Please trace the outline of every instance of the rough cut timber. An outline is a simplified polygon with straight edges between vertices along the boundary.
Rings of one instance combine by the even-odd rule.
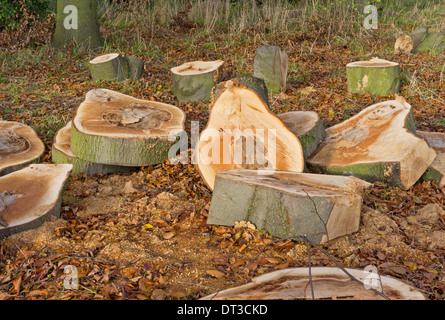
[[[213,88],[218,81],[220,67],[223,65],[224,61],[218,60],[214,61],[198,61],[188,62],[171,69],[172,79],[172,86],[173,94],[177,97],[179,101],[188,102],[192,102],[200,100],[209,100],[211,97],[211,93]]]
[[[71,127],[72,122],[70,121],[56,133],[52,147],[52,162],[58,164],[72,164],[73,166],[71,173],[72,176],[76,176],[82,174],[86,175],[99,174],[107,174],[121,172],[130,172],[136,169],[134,167],[109,165],[91,162],[83,160],[74,155],[70,147]]]
[[[84,101],[78,108],[72,123],[71,138],[71,150],[77,157],[90,162],[122,166],[143,166],[161,163],[167,159],[169,149],[176,141],[173,136],[184,129],[185,113],[177,107],[164,103],[142,100],[107,89],[96,89],[88,92]]]
[[[403,35],[397,38],[395,42],[394,49],[394,54],[405,53],[410,53],[415,51],[421,42],[425,39],[428,34],[428,27],[423,26],[416,28],[413,32],[408,35]]]
[[[46,219],[53,215],[57,217],[60,215],[62,196],[65,184],[69,176],[72,165],[68,164],[63,165],[47,164],[32,164],[27,167],[18,171],[9,174],[0,178],[0,238],[6,237],[12,234],[16,233],[40,226]]]
[[[302,147],[300,141],[268,107],[268,100],[267,91],[263,80],[253,77],[248,77],[229,80],[217,86],[218,94],[212,107],[206,129],[202,131],[196,148],[198,169],[206,184],[213,190],[216,173],[223,169],[242,169],[281,170],[302,172],[305,166]]]
[[[319,300],[384,300],[385,297],[368,288],[383,292],[390,300],[426,300],[426,297],[415,287],[392,277],[375,274],[374,278],[369,277],[374,275],[364,270],[346,268],[345,270],[352,276],[364,284],[353,281],[349,275],[339,268],[333,267],[312,267],[309,272],[309,268],[292,268],[275,271],[253,278],[250,283],[210,294],[201,299],[204,300],[312,300],[311,281],[314,292],[314,299]]]
[[[368,61],[358,61],[346,64],[347,80],[347,84],[348,92],[353,93],[368,93],[380,96],[384,96],[396,93],[398,93],[400,88],[400,71],[399,64],[397,63],[378,58],[374,58]]]
[[[33,129],[30,127],[18,122],[8,121],[0,121],[0,176],[4,175],[17,170],[33,162],[37,162],[43,154],[45,150],[44,144]]]
[[[288,113],[279,114],[278,116],[292,133],[294,133],[298,138],[302,146],[304,158],[306,159],[316,150],[318,146],[324,139],[326,135],[324,127],[321,120],[316,112],[310,111],[293,111]]]
[[[207,224],[224,225],[234,225],[238,221],[248,221],[252,223],[259,229],[265,230],[277,237],[283,237],[307,235],[309,240],[316,243],[322,243],[335,238],[358,231],[362,201],[361,192],[371,184],[353,177],[277,171],[269,174],[260,174],[255,170],[224,170],[217,173]]]
[[[382,102],[368,107],[344,122],[326,129],[326,137],[312,156],[307,159],[307,164],[328,173],[355,176],[371,182],[380,181],[406,189],[410,188],[422,175],[436,157],[436,153],[425,141],[414,134],[415,128],[411,106],[401,97],[397,97],[396,100]]]
[[[144,64],[143,60],[135,57],[123,56],[117,53],[112,53],[97,57],[89,62],[89,66],[93,81],[98,81],[102,80],[109,81],[122,81],[128,79],[135,80],[135,81],[140,79],[142,75]]]
[[[445,186],[445,133],[438,132],[434,132],[416,131],[416,134],[423,139],[436,151],[437,155],[433,162],[427,170],[421,178],[426,181],[431,180],[435,180],[439,186]]]
[[[416,53],[430,52],[432,53],[439,54],[445,50],[445,31],[441,31],[443,32],[430,33],[426,36],[424,40],[419,44],[415,50]]]
[[[286,85],[288,69],[288,57],[286,51],[275,46],[264,45],[258,47],[254,62],[254,76],[264,80],[266,84],[269,94],[274,94],[284,92]]]

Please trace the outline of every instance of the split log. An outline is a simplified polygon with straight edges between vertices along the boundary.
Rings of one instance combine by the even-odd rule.
[[[359,61],[348,63],[346,67],[347,75],[347,90],[351,93],[368,93],[383,96],[398,93],[400,89],[400,71],[399,64],[397,63],[377,58],[374,58],[368,61]]]
[[[344,122],[326,129],[326,138],[315,152],[307,161],[308,165],[332,174],[352,175],[370,182],[381,181],[386,182],[390,185],[408,189],[418,180],[433,161],[436,156],[435,151],[422,139],[415,135],[415,128],[411,106],[401,97],[397,97],[396,100],[381,102],[368,107]]]
[[[89,66],[93,81],[98,81],[102,80],[109,81],[122,81],[128,79],[134,80],[135,81],[140,79],[143,71],[144,61],[141,59],[135,57],[123,56],[117,53],[113,53],[100,56],[95,58],[89,62]]]
[[[268,174],[262,174],[254,170],[225,170],[218,172],[211,202],[207,223],[217,225],[233,225],[240,221],[248,221],[252,223],[259,229],[265,230],[278,238],[307,235],[309,240],[315,243],[323,243],[341,236],[358,231],[359,226],[362,201],[361,192],[371,184],[353,177],[279,171]]]
[[[7,121],[0,121],[0,176],[4,175],[20,169],[32,162],[38,162],[45,150],[45,146],[41,139],[37,135],[34,129],[19,122]]]
[[[73,153],[70,147],[71,129],[72,121],[70,121],[56,133],[52,147],[52,162],[58,164],[72,164],[73,166],[71,173],[71,176],[76,176],[82,174],[86,175],[118,173],[129,172],[134,171],[136,167],[110,165],[92,162],[80,159]]]
[[[403,35],[397,38],[395,42],[394,51],[395,54],[404,53],[410,53],[415,51],[421,42],[425,39],[428,34],[428,27],[421,26],[421,27],[416,28],[413,32],[408,35]]]
[[[253,77],[233,79],[218,85],[216,90],[218,94],[212,107],[206,129],[202,131],[196,148],[197,158],[196,162],[198,169],[206,184],[213,190],[215,176],[218,171],[224,169],[238,169],[281,170],[302,172],[305,166],[302,147],[300,141],[285,125],[278,117],[269,110],[267,91],[263,80]]]
[[[423,139],[436,151],[437,155],[435,159],[425,173],[423,174],[422,179],[425,181],[433,180],[437,182],[439,186],[445,186],[445,133],[437,132],[433,132],[417,131],[416,134]]]
[[[63,191],[73,165],[67,164],[63,165],[47,164],[32,164],[27,167],[18,171],[9,174],[0,178],[0,238],[4,238],[16,233],[40,226],[43,222],[51,216],[59,217]]]
[[[88,92],[84,101],[78,108],[72,123],[70,144],[72,152],[79,158],[90,162],[122,166],[146,166],[164,162],[168,157],[169,148],[176,142],[171,137],[184,129],[185,113],[175,106],[158,102],[142,100],[107,89],[96,89]]]
[[[426,37],[417,47],[415,51],[415,52],[419,53],[428,52],[432,52],[436,54],[439,54],[445,50],[445,31],[441,32],[433,33],[429,33]]]
[[[179,101],[190,102],[201,100],[205,101],[210,99],[212,90],[218,81],[219,70],[225,61],[217,60],[215,61],[196,61],[185,63],[171,69],[172,79],[172,86],[173,94],[177,97]]]
[[[326,135],[324,127],[321,120],[316,112],[310,111],[293,111],[277,115],[292,133],[297,136],[302,146],[303,150],[304,159],[306,159],[317,149],[319,144],[323,141]]]
[[[424,294],[414,286],[398,279],[363,270],[345,268],[346,272],[363,284],[353,281],[349,275],[339,268],[333,267],[313,267],[311,268],[291,268],[275,271],[253,278],[250,283],[207,295],[201,300],[302,300],[300,299],[311,300],[312,296],[311,283],[313,288],[314,299],[319,300],[383,300],[386,298],[373,290],[383,292],[390,300],[427,300]]]
[[[275,46],[265,45],[258,47],[254,62],[254,76],[264,80],[269,94],[274,94],[284,92],[286,85],[288,69],[288,57],[286,51]]]

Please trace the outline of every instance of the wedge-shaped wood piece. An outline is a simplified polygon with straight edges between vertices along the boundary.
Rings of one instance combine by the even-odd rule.
[[[72,168],[71,164],[58,165],[54,164],[31,164],[25,168],[2,177],[0,177],[0,238],[6,237],[12,234],[38,227],[48,218],[53,215],[57,217],[60,215],[60,211],[63,191]]]
[[[73,153],[70,147],[71,129],[72,121],[70,121],[56,133],[52,147],[52,162],[59,164],[72,164],[73,168],[71,172],[72,177],[82,174],[86,175],[99,174],[107,174],[121,172],[130,172],[136,169],[135,167],[123,166],[110,165],[92,162],[80,159]]]
[[[433,162],[424,174],[423,173],[422,179],[426,181],[430,180],[434,180],[441,186],[445,186],[445,133],[437,132],[416,131],[416,134],[423,139],[436,151],[437,155]]]
[[[400,71],[399,64],[397,63],[378,58],[374,58],[368,61],[358,61],[350,63],[346,65],[347,79],[347,84],[348,92],[353,93],[368,93],[383,96],[398,93],[400,88]]]
[[[362,201],[361,192],[371,185],[363,180],[352,177],[278,171],[274,173],[267,174],[254,170],[224,170],[217,173],[207,224],[224,225],[234,225],[238,221],[248,221],[252,223],[259,229],[265,230],[277,237],[299,236],[307,235],[310,240],[317,243],[322,243],[335,238],[358,231]]]
[[[305,166],[302,146],[298,139],[285,125],[278,117],[269,110],[267,102],[267,91],[263,80],[254,77],[234,79],[219,84],[217,88],[218,94],[212,107],[206,129],[202,131],[196,150],[198,156],[197,167],[207,185],[212,189],[217,171],[224,169],[242,169],[281,170],[302,172]]]
[[[43,154],[45,150],[44,144],[33,129],[30,127],[21,123],[12,121],[0,121],[0,176],[4,175],[17,170],[27,165],[32,162],[37,162]]]
[[[223,65],[224,61],[218,60],[214,61],[198,61],[188,62],[171,69],[172,79],[172,86],[173,94],[177,97],[179,101],[190,102],[201,100],[209,100],[211,97],[211,92],[218,80],[220,67]]]
[[[292,268],[275,271],[253,278],[250,283],[207,295],[201,300],[312,300],[311,281],[315,300],[383,300],[387,298],[393,300],[426,300],[424,294],[414,286],[388,276],[384,276],[365,270],[345,268],[345,271],[335,267],[314,267],[310,268]],[[351,276],[361,282],[353,281]],[[384,296],[375,292],[384,292]]]
[[[71,138],[71,150],[77,157],[90,162],[124,166],[143,166],[161,163],[167,159],[169,149],[175,142],[173,136],[184,129],[185,113],[180,109],[170,104],[142,100],[107,89],[96,89],[88,92],[84,101],[78,108],[72,123]]]
[[[278,116],[289,129],[292,132],[297,136],[299,140],[302,145],[304,158],[308,158],[317,148],[319,144],[323,141],[326,135],[324,127],[322,122],[317,113],[312,111],[294,111],[280,114]]]
[[[381,181],[406,189],[410,188],[424,173],[436,157],[436,153],[425,141],[414,134],[415,128],[411,106],[401,97],[397,97],[396,100],[385,101],[368,107],[344,122],[326,129],[326,137],[319,147],[307,161],[308,165],[318,168],[323,171],[331,174],[352,175],[370,182]]]
[[[286,51],[276,46],[266,45],[258,46],[254,62],[254,76],[265,81],[269,94],[274,94],[284,92],[286,85],[288,69],[288,57]]]

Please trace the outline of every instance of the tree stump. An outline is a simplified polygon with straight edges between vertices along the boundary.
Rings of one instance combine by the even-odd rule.
[[[40,226],[45,220],[51,216],[59,217],[64,187],[69,175],[72,165],[68,164],[64,165],[46,164],[32,164],[27,167],[18,171],[9,174],[0,178],[0,238],[4,238],[16,233]]]
[[[370,182],[381,181],[386,182],[390,185],[398,186],[408,190],[423,174],[433,161],[436,155],[435,151],[422,139],[414,135],[415,129],[411,106],[401,97],[397,97],[397,99],[378,103],[368,107],[344,122],[326,129],[326,137],[312,156],[307,159],[307,164],[330,174],[352,175]]]
[[[398,93],[400,89],[400,71],[399,64],[397,63],[377,58],[374,58],[368,61],[359,61],[350,63],[346,65],[347,77],[347,84],[348,92],[353,93],[368,93],[380,96],[384,96],[396,93]]]
[[[309,240],[315,243],[322,243],[335,238],[358,231],[362,201],[361,192],[371,185],[367,182],[351,177],[278,171],[270,174],[260,174],[254,170],[224,170],[217,173],[207,224],[218,225],[232,225],[240,221],[248,221],[254,224],[256,228],[265,230],[278,238],[307,235]]]
[[[445,133],[438,132],[434,132],[416,131],[416,134],[423,139],[436,151],[437,155],[433,162],[423,175],[422,178],[424,181],[435,180],[439,186],[444,187],[445,185]]]
[[[415,51],[421,42],[425,39],[428,34],[428,27],[421,26],[417,28],[411,33],[408,35],[403,35],[397,38],[395,42],[395,46],[394,51],[395,54],[404,53],[410,53]]]
[[[269,94],[274,94],[284,92],[286,85],[288,69],[288,57],[286,51],[275,46],[258,46],[254,62],[254,76],[264,80]]]
[[[302,147],[300,141],[268,107],[267,90],[263,80],[253,77],[249,77],[230,80],[219,84],[215,90],[218,92],[214,103],[210,111],[209,119],[206,127],[201,134],[196,149],[198,170],[206,184],[213,190],[215,175],[219,170],[230,169],[286,170],[300,172],[304,170],[304,160]]]
[[[128,79],[136,81],[140,79],[143,71],[144,61],[141,59],[135,57],[123,56],[117,53],[113,53],[100,56],[95,58],[89,62],[89,66],[93,81],[99,81],[103,80],[108,81],[122,81]]]
[[[56,29],[52,41],[53,47],[58,48],[68,45],[74,42],[77,46],[83,50],[97,50],[102,46],[103,40],[99,31],[99,25],[97,19],[97,0],[57,0],[57,4]]]
[[[72,121],[70,121],[56,133],[52,147],[52,162],[58,164],[72,164],[73,166],[71,173],[71,176],[76,176],[82,174],[86,175],[118,173],[125,172],[130,172],[135,170],[135,167],[110,165],[92,162],[80,159],[73,153],[70,147],[71,129]]]
[[[304,159],[306,159],[316,150],[318,146],[324,139],[326,135],[324,127],[321,120],[316,112],[310,111],[293,111],[277,115],[292,133],[297,136],[302,146],[303,150]]]
[[[215,61],[196,61],[185,63],[171,69],[173,94],[177,97],[179,101],[188,102],[192,102],[201,100],[204,101],[210,99],[212,90],[218,81],[219,69],[225,61],[217,60]]]
[[[72,123],[71,132],[71,149],[77,157],[90,162],[122,166],[144,166],[162,163],[167,159],[169,148],[177,141],[172,136],[184,129],[185,113],[177,107],[164,103],[142,100],[107,89],[96,89],[88,92],[84,101],[78,108]]]
[[[19,122],[7,121],[0,121],[0,176],[5,175],[14,171],[18,170],[32,162],[37,162],[43,154],[45,150],[45,146],[41,139],[37,135],[34,129]]]

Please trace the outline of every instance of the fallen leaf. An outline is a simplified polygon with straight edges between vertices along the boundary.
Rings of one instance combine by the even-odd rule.
[[[222,272],[218,270],[207,270],[206,273],[207,274],[211,276],[211,277],[218,278],[222,278],[225,274]]]

